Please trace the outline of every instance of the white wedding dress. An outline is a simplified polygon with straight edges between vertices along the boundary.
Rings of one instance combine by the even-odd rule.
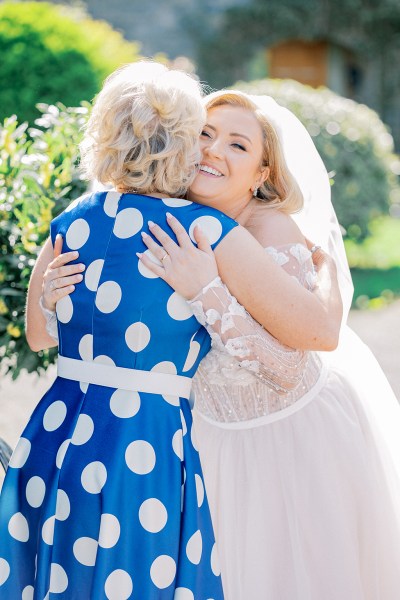
[[[388,384],[381,384],[378,391],[362,384],[369,378],[363,369],[378,368],[368,349],[360,350],[358,372],[354,358],[292,350],[282,345],[259,325],[235,300],[218,278],[191,302],[195,316],[207,329],[213,340],[212,350],[203,360],[194,380],[195,404],[195,434],[200,454],[216,537],[226,600],[400,600],[400,467],[397,463],[400,431],[388,431],[400,423],[398,406],[384,407],[386,421],[376,422],[374,414],[385,394],[391,394]],[[308,288],[313,286],[314,274],[309,251],[301,244],[267,249],[281,266]],[[349,372],[343,365],[352,363]]]

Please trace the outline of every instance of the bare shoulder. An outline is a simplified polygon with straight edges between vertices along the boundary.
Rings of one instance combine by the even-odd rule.
[[[248,230],[259,242],[263,247],[272,246],[278,246],[288,244],[305,243],[304,237],[301,231],[291,216],[277,209],[265,207],[260,207],[253,215],[253,217],[248,225]]]

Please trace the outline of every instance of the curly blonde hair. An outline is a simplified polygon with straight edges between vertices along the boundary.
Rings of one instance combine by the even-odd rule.
[[[196,175],[196,167],[199,161],[199,135],[205,121],[205,111],[202,101],[202,86],[194,79],[183,72],[172,70],[161,64],[149,61],[140,61],[120,68],[108,77],[96,99],[86,127],[81,149],[81,167],[85,175],[106,184],[110,183],[121,189],[145,193],[164,193],[168,195],[183,195]]]
[[[259,123],[263,134],[263,153],[260,168],[268,167],[269,173],[267,178],[258,189],[256,197],[270,207],[277,208],[283,212],[288,213],[298,212],[302,209],[304,201],[303,195],[297,182],[288,169],[277,133],[272,125],[260,108],[243,92],[232,90],[221,90],[210,94],[203,99],[207,111],[213,108],[225,105],[234,106],[246,109],[252,112]]]

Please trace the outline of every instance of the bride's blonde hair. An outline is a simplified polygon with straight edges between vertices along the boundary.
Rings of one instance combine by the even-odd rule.
[[[210,94],[204,98],[204,104],[207,111],[216,107],[226,105],[243,108],[252,112],[261,126],[263,137],[263,152],[261,164],[261,168],[268,167],[270,172],[267,178],[258,189],[257,198],[266,203],[267,206],[276,208],[286,213],[292,213],[300,211],[303,206],[304,198],[297,182],[288,169],[277,133],[268,119],[259,107],[243,92],[232,90],[222,90]]]
[[[107,78],[102,89],[96,98],[81,146],[81,166],[85,175],[106,184],[111,183],[119,188],[143,193],[160,192],[169,195],[183,195],[195,177],[200,155],[199,148],[199,135],[205,121],[205,111],[202,101],[202,89],[197,81],[183,72],[172,70],[161,64],[149,61],[140,61],[120,68]]]

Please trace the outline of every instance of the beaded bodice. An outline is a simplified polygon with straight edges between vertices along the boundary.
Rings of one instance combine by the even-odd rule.
[[[218,277],[206,287],[190,304],[196,317],[206,328],[212,338],[212,349],[202,361],[193,381],[196,409],[204,415],[214,420],[226,422],[249,420],[269,415],[292,405],[313,387],[317,381],[321,370],[321,360],[316,353],[295,350],[283,345],[250,316],[231,294]],[[300,243],[276,248],[271,247],[265,248],[276,262],[300,283],[310,290],[314,287],[316,278],[309,250]]]

